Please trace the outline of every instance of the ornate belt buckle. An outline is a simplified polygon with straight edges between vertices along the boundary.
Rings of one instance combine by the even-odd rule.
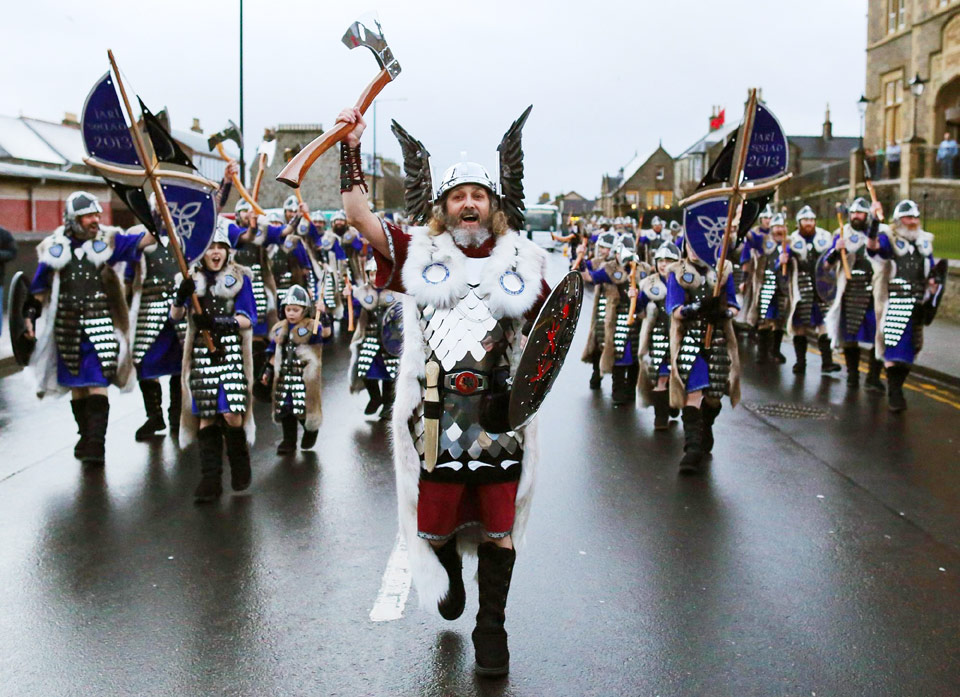
[[[476,392],[480,385],[480,380],[478,375],[470,371],[463,371],[458,374],[454,381],[454,387],[461,395],[470,395]]]

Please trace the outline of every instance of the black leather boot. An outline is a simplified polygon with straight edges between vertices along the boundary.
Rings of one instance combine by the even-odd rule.
[[[787,360],[785,356],[781,351],[782,340],[784,334],[783,330],[774,330],[771,335],[771,342],[769,354],[775,363],[784,364]]]
[[[80,437],[74,447],[74,457],[80,459],[85,445],[84,436],[86,429],[86,406],[88,397],[76,399],[71,400],[71,407],[78,429],[78,433]]]
[[[447,595],[438,604],[438,611],[444,619],[454,620],[462,615],[465,605],[465,590],[462,575],[462,560],[457,548],[455,535],[440,547],[433,549],[447,574],[449,583]]]
[[[756,362],[758,364],[764,364],[768,363],[770,356],[769,356],[771,341],[771,330],[767,328],[757,330],[757,339]]]
[[[612,401],[615,406],[625,405],[634,401],[633,392],[629,383],[629,366],[614,366],[612,376]]]
[[[702,414],[700,409],[692,406],[684,406],[681,416],[684,430],[684,453],[679,466],[680,474],[698,474],[701,470],[701,466],[704,454],[702,447]]]
[[[389,419],[392,415],[392,411],[395,398],[395,381],[386,380],[381,383],[383,408],[380,413],[380,419]]]
[[[304,430],[301,440],[300,446],[302,450],[307,450],[312,448],[316,444],[318,436],[318,430],[307,430],[304,421],[299,421]]]
[[[711,453],[714,445],[714,437],[712,429],[714,423],[722,408],[722,403],[711,404],[704,400],[701,407],[702,429],[701,447],[704,454]]]
[[[798,335],[793,337],[793,342],[796,355],[796,361],[792,370],[795,375],[801,375],[805,373],[806,369],[807,345],[807,339],[805,335]]]
[[[251,471],[250,454],[245,431],[242,426],[234,427],[226,426],[224,432],[227,456],[231,471],[231,488],[235,491],[243,491],[249,487],[251,480]],[[297,422],[294,418],[294,428]]]
[[[182,388],[180,375],[171,375],[169,383],[169,398],[168,419],[170,431],[170,435],[175,438],[179,438],[179,433],[182,404]]]
[[[276,450],[277,455],[283,455],[295,452],[297,448],[297,444],[298,422],[296,417],[290,414],[288,414],[281,419],[282,435],[282,439]]]
[[[85,464],[93,466],[103,466],[105,462],[105,438],[109,414],[109,402],[106,395],[92,395],[86,399],[85,412],[85,431],[82,437],[84,442],[78,459]]]
[[[870,358],[868,372],[864,384],[867,391],[879,393],[886,393],[886,387],[880,377],[883,366],[883,361],[877,358],[873,349],[870,350]]]
[[[907,409],[907,405],[903,391],[903,386],[910,370],[910,366],[902,363],[895,363],[891,366],[887,367],[888,397],[888,407],[891,412],[898,413]]]
[[[654,430],[657,431],[667,430],[669,427],[670,411],[668,390],[662,390],[658,391],[653,391],[651,398],[654,408],[655,419],[654,422]]]
[[[828,335],[823,334],[818,337],[818,348],[821,354],[822,365],[821,372],[829,374],[841,371],[841,366],[833,360],[831,341]]]
[[[847,385],[851,388],[857,388],[859,384],[860,347],[857,345],[852,346],[845,346],[843,350],[847,372]]]
[[[200,463],[201,479],[194,493],[195,503],[205,503],[214,501],[222,495],[222,485],[221,481],[223,448],[223,433],[219,424],[212,424],[200,429],[197,437]]]
[[[600,372],[600,357],[599,353],[595,353],[592,360],[592,372],[589,383],[590,390],[600,389],[602,380],[602,376]]]
[[[371,379],[364,380],[364,385],[369,396],[369,401],[365,408],[364,413],[366,415],[371,415],[377,412],[382,404],[379,386],[379,382]]]
[[[500,677],[509,673],[509,653],[507,641],[508,635],[504,628],[506,603],[516,556],[515,550],[499,547],[491,542],[485,542],[478,546],[478,568],[479,608],[476,619],[476,626],[472,634],[476,660],[475,671],[480,677]]]
[[[151,380],[139,380],[139,387],[142,395],[147,421],[135,432],[135,440],[139,442],[147,441],[164,434],[167,428],[163,418],[162,407],[162,391],[159,381],[151,379]]]

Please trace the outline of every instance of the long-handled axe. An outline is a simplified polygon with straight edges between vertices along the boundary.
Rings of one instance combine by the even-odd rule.
[[[354,22],[348,29],[341,40],[350,50],[361,45],[372,51],[381,69],[377,75],[361,94],[355,106],[363,114],[386,85],[397,77],[401,70],[383,36],[381,26],[377,23],[377,31],[373,31],[359,22]],[[354,124],[338,123],[336,126],[314,140],[295,155],[277,177],[277,181],[298,189],[311,165],[328,149],[345,138],[348,133],[354,128]]]
[[[265,129],[264,137],[257,151],[258,159],[258,171],[253,185],[252,196],[255,201],[258,200],[260,187],[265,169],[271,164],[277,147],[275,131],[269,129]]]
[[[223,142],[227,140],[232,140],[237,144],[238,148],[242,148],[242,136],[239,129],[233,121],[228,121],[228,126],[221,131],[212,135],[208,139],[208,146],[211,151],[215,149],[223,160],[229,163],[234,160],[227,155],[223,146]],[[233,175],[232,182],[237,189],[241,197],[250,204],[254,212],[258,215],[265,215],[265,211],[258,205],[255,199],[245,188],[237,175]]]

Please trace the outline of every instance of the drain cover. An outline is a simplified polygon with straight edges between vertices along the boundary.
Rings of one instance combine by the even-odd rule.
[[[791,419],[817,419],[822,420],[836,418],[829,410],[821,407],[805,404],[772,402],[768,403],[752,403],[744,402],[743,406],[749,410],[764,416]]]

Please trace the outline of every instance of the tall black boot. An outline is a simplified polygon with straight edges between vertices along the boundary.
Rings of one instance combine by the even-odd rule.
[[[669,427],[670,411],[668,390],[653,391],[651,398],[654,408],[655,419],[654,420],[654,430],[657,431],[667,430]]]
[[[84,443],[79,458],[84,464],[95,466],[103,466],[105,462],[105,438],[109,414],[109,402],[106,395],[90,395],[85,406],[86,413],[85,422]]]
[[[306,430],[305,421],[300,421],[300,425],[304,428],[300,446],[302,450],[307,450],[312,448],[316,444],[318,436],[318,430]]]
[[[883,368],[883,361],[877,358],[874,350],[871,348],[868,372],[864,383],[867,391],[879,393],[886,393],[886,387],[882,381],[880,376]]]
[[[689,406],[684,406],[681,416],[684,430],[684,454],[679,466],[680,474],[698,474],[701,470],[701,465],[704,454],[702,447],[702,414],[700,408]]]
[[[629,366],[614,366],[612,376],[612,401],[615,406],[625,405],[634,400],[633,391],[629,382]]]
[[[386,380],[382,382],[382,397],[383,407],[380,414],[380,419],[389,419],[392,415],[392,411],[395,398],[395,381]]]
[[[910,366],[903,363],[895,363],[891,366],[887,367],[888,393],[888,407],[891,412],[897,413],[906,410],[907,406],[903,391],[903,386],[910,370]]]
[[[472,635],[476,658],[475,672],[482,677],[498,677],[506,675],[509,670],[509,652],[507,642],[507,633],[504,628],[506,603],[516,556],[515,550],[499,547],[491,542],[485,542],[478,546],[478,569],[479,607],[476,619],[477,623]]]
[[[222,493],[222,485],[221,481],[223,448],[223,434],[219,422],[200,429],[197,437],[200,462],[201,479],[194,493],[195,503],[204,503],[213,501],[219,498]]]
[[[88,397],[76,399],[71,400],[71,407],[78,429],[78,433],[80,437],[74,447],[74,457],[80,459],[84,449],[85,443],[84,437],[86,430],[86,406]]]
[[[251,471],[250,454],[245,431],[242,426],[237,427],[225,426],[225,438],[227,457],[231,470],[231,486],[234,491],[243,491],[249,487],[251,480]],[[294,418],[294,428],[297,422]]]
[[[767,328],[757,330],[757,338],[756,361],[757,364],[766,364],[769,360],[769,355],[771,340],[771,330]]]
[[[448,591],[446,595],[438,604],[438,611],[444,619],[454,620],[461,616],[465,606],[465,590],[462,575],[462,560],[457,548],[456,536],[453,536],[439,548],[433,548],[448,577]]]
[[[785,356],[781,351],[782,340],[784,335],[784,331],[778,329],[772,331],[770,350],[769,354],[773,361],[779,364],[784,364],[787,360]]]
[[[602,376],[600,372],[600,352],[595,352],[592,358],[592,372],[589,383],[589,386],[591,390],[600,389],[602,380]]]
[[[834,373],[841,370],[841,366],[834,361],[832,353],[831,342],[829,336],[825,334],[821,334],[818,338],[818,348],[821,354],[822,363],[821,368],[821,373]]]
[[[179,432],[182,403],[182,392],[181,377],[179,374],[170,376],[169,385],[169,398],[168,419],[170,430],[170,435],[175,438],[179,437]]]
[[[297,448],[297,428],[298,422],[296,417],[290,413],[281,418],[282,435],[282,439],[277,448],[276,452],[279,456],[295,452]]]
[[[704,453],[711,453],[714,443],[714,438],[712,428],[714,423],[722,408],[722,403],[712,404],[705,399],[702,403],[701,413],[702,417],[702,440],[701,447]]]
[[[857,344],[852,346],[845,346],[843,350],[847,373],[847,385],[851,388],[857,388],[859,385],[859,378],[860,348]]]
[[[797,335],[793,337],[793,342],[796,355],[796,361],[793,367],[793,373],[797,375],[801,375],[805,373],[806,369],[807,345],[807,337],[804,335]]]
[[[365,379],[364,384],[369,396],[369,401],[365,408],[364,413],[366,415],[371,415],[377,412],[382,404],[382,401],[379,387],[379,383],[377,380]]]
[[[135,440],[139,442],[150,440],[157,436],[163,435],[166,428],[162,412],[162,391],[159,381],[154,379],[139,380],[139,387],[142,395],[147,421],[135,432]]]

